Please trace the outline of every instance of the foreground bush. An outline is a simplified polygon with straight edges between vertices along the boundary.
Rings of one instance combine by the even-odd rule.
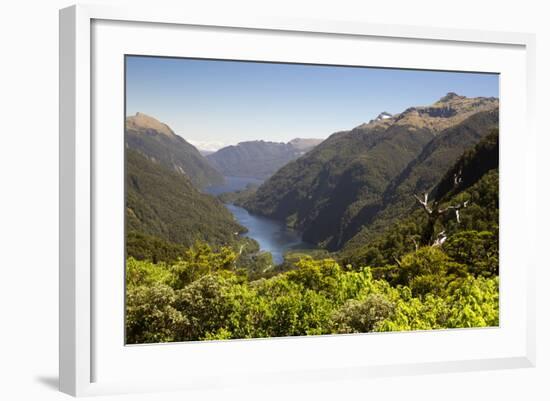
[[[399,266],[393,267],[397,272],[394,283],[374,278],[370,268],[344,269],[332,259],[316,260],[306,257],[295,262],[291,270],[272,277],[252,281],[239,269],[237,255],[228,247],[215,252],[206,245],[198,243],[172,264],[138,261],[132,258],[127,259],[127,343],[142,343],[199,340],[290,336],[381,331],[422,330],[448,328],[498,326],[498,277],[472,276],[468,267],[451,259],[439,249],[423,248],[404,257]]]

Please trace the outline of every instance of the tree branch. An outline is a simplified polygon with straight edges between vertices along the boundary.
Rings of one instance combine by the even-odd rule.
[[[446,230],[444,230],[439,233],[438,234],[432,245],[432,247],[440,246],[446,241],[447,237],[445,231]]]
[[[438,214],[443,214],[450,210],[454,210],[456,215],[457,222],[460,223],[460,215],[459,210],[467,207],[467,206],[469,202],[468,200],[461,203],[454,205],[450,205],[443,209],[438,209]]]
[[[431,215],[433,211],[428,205],[428,192],[424,193],[424,201],[415,194],[413,195],[414,197],[420,204],[429,215]]]

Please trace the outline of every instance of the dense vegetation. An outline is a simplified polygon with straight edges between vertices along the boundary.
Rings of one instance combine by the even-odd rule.
[[[379,201],[375,205],[371,204],[364,207],[355,217],[342,237],[344,243],[367,226],[370,233],[379,232],[388,227],[391,223],[405,215],[415,208],[415,200],[412,194],[421,194],[432,189],[455,162],[466,151],[470,149],[498,126],[499,111],[495,110],[477,113],[457,125],[446,129],[435,137],[425,146],[420,154],[409,163],[405,169],[390,182]],[[466,171],[461,175],[470,185],[473,183]],[[497,168],[499,164],[495,164],[490,168]],[[479,170],[485,174],[487,169]],[[483,160],[482,156],[477,158]]]
[[[442,244],[442,249],[459,261],[469,264],[471,269],[478,270],[486,270],[492,274],[498,274],[498,171],[494,168],[486,174],[474,185],[447,200],[441,205],[452,204],[468,200],[470,205],[460,212],[460,223],[457,222],[454,212],[444,216],[433,229],[437,232],[445,231],[447,238],[446,242]],[[338,253],[339,260],[345,263],[355,264],[364,264],[374,266],[385,266],[393,263],[403,255],[416,249],[420,244],[420,239],[427,223],[427,218],[424,212],[418,208],[405,217],[394,223],[380,234],[372,235],[366,230],[362,231],[347,244],[345,248]],[[461,252],[470,256],[458,256]]]
[[[499,207],[498,174],[498,130],[494,130],[473,147],[467,150],[442,177],[437,185],[432,188],[429,198],[443,206],[469,201],[468,207],[460,211],[460,224],[456,223],[455,213],[450,213],[444,216],[434,229],[435,233],[444,230],[451,240],[454,234],[471,230],[482,232],[494,239],[492,248],[497,252]],[[344,247],[339,253],[342,260],[349,263],[361,263],[381,265],[389,263],[402,254],[413,250],[418,244],[427,223],[427,216],[415,202],[413,196],[409,194],[410,200],[406,207],[402,207],[399,219],[389,219],[382,213],[374,223],[364,226]],[[460,174],[460,183],[455,184],[454,178]]]
[[[132,258],[127,261],[127,292],[126,319],[127,343],[138,343],[309,335],[379,331],[418,330],[443,328],[493,326],[498,325],[498,277],[478,275],[437,248],[426,247],[403,257],[395,285],[390,284],[387,280],[375,278],[370,268],[348,266],[344,268],[332,259],[316,260],[305,258],[297,262],[291,270],[266,279],[250,280],[237,261],[237,255],[228,247],[214,253],[206,244],[198,244],[185,252],[182,258],[171,264],[138,261]]]
[[[129,233],[135,232],[156,237],[174,243],[190,247],[196,240],[206,241],[214,245],[232,244],[245,229],[234,221],[232,214],[214,197],[199,192],[185,176],[152,161],[136,151],[127,148],[126,155],[126,228]]]

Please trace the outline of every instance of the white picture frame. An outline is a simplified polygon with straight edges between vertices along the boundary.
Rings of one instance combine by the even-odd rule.
[[[535,365],[534,271],[537,260],[524,258],[518,269],[504,269],[501,287],[501,311],[504,315],[499,328],[340,336],[315,336],[304,338],[218,341],[199,344],[174,344],[125,347],[120,336],[123,292],[122,263],[118,274],[105,269],[109,258],[119,258],[122,250],[116,241],[121,241],[122,214],[103,207],[109,188],[122,187],[121,174],[123,120],[120,85],[120,55],[137,52],[141,54],[208,56],[276,61],[302,61],[364,65],[365,60],[350,56],[357,46],[400,46],[401,52],[380,51],[369,64],[388,67],[450,69],[453,58],[463,53],[465,59],[455,70],[501,72],[501,172],[501,211],[505,220],[501,235],[502,263],[515,263],[522,251],[529,255],[530,244],[525,240],[513,244],[515,233],[505,227],[520,227],[535,233],[536,211],[529,198],[534,198],[536,183],[534,117],[534,35],[530,34],[367,24],[358,22],[299,20],[271,18],[248,20],[218,20],[209,16],[186,15],[184,11],[134,7],[125,9],[79,5],[60,10],[60,390],[74,396],[179,389],[192,389],[245,384],[249,382],[283,383],[299,380],[320,380],[440,372],[529,367]],[[183,48],[168,39],[160,49],[160,38],[195,35],[202,48]],[[423,45],[428,56],[436,48],[440,59],[404,60],[408,48],[420,50]],[[162,360],[168,368],[184,354],[187,364],[177,375],[157,368]],[[416,353],[394,355],[373,351],[394,343],[397,350],[415,347]],[[214,373],[199,363],[199,359],[208,362],[221,362]],[[333,51],[316,58],[316,45]],[[294,355],[291,368],[285,366],[285,355]],[[509,134],[514,130],[522,132],[521,141]],[[115,306],[116,313],[107,312],[106,301]],[[115,238],[113,248],[107,249],[102,245],[111,240]],[[457,344],[452,351],[440,352],[451,344]],[[303,49],[310,44],[312,52],[304,55]],[[270,358],[270,367],[261,365],[266,358]],[[515,184],[521,184],[522,191],[513,191]],[[108,223],[119,228],[106,230]],[[115,132],[110,137],[98,132]],[[468,350],[466,344],[480,344]],[[223,49],[215,43],[222,39]]]

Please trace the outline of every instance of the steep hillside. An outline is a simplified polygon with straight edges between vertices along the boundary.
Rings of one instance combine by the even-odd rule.
[[[465,253],[470,246],[477,246],[479,251],[490,246],[496,253],[498,246],[499,203],[498,182],[498,164],[499,157],[498,130],[494,129],[477,144],[463,153],[444,174],[428,195],[430,205],[436,202],[442,209],[446,205],[454,205],[468,200],[467,207],[460,210],[460,223],[453,212],[443,215],[434,230],[438,232],[445,230],[450,245],[457,237],[470,242],[462,247]],[[404,212],[399,219],[384,221],[384,230],[374,230],[367,226],[349,241],[339,255],[344,263],[381,266],[394,263],[394,259],[414,250],[419,245],[419,239],[427,223],[426,214],[417,202]]]
[[[288,225],[302,230],[306,241],[316,243],[333,250],[337,249],[366,221],[373,218],[380,209],[389,184],[399,176],[409,164],[418,157],[432,140],[448,128],[458,125],[477,113],[498,108],[498,98],[468,98],[451,93],[430,106],[412,107],[399,114],[392,116],[384,112],[378,118],[351,130],[334,134],[306,155],[286,165],[260,187],[255,194],[244,202],[244,206],[253,212],[286,221]],[[448,163],[452,163],[471,142],[467,139]],[[460,142],[460,136],[448,135]],[[439,174],[446,172],[444,165]]]
[[[410,197],[410,194],[423,192],[435,185],[445,171],[468,149],[475,145],[493,129],[498,128],[499,118],[498,108],[493,110],[476,113],[462,122],[443,131],[429,142],[422,151],[388,186],[384,194],[384,203],[390,203],[402,197]]]
[[[273,174],[280,168],[289,162],[306,153],[322,141],[315,139],[303,139],[297,138],[287,143],[282,143],[263,141],[264,140],[242,142],[236,145],[223,148],[214,153],[207,155],[208,160],[219,172],[226,176],[251,177],[261,179],[267,178]]]
[[[488,135],[477,144],[462,155],[446,173],[430,193],[430,197],[438,201],[444,200],[473,185],[488,171],[499,168],[499,129],[493,129]],[[460,175],[460,183],[455,183],[455,177]]]
[[[381,230],[394,220],[407,213],[416,204],[413,195],[423,193],[430,190],[435,186],[445,173],[465,151],[477,143],[494,129],[498,127],[499,115],[498,108],[474,114],[463,121],[444,130],[430,141],[422,150],[419,155],[410,162],[405,169],[390,182],[377,205],[369,204],[361,210],[347,228],[342,237],[342,243],[344,243],[356,234],[361,229],[373,232]]]
[[[206,159],[195,147],[173,132],[169,126],[153,118],[142,113],[137,114],[126,118],[125,139],[127,148],[136,150],[149,158],[178,173],[187,177],[198,187],[203,187],[209,185],[219,184],[223,182],[223,177],[210,165]]]
[[[173,243],[188,246],[192,245],[198,240],[205,241],[212,245],[232,244],[238,232],[243,232],[244,228],[235,222],[233,216],[216,198],[199,192],[186,176],[168,168],[158,162],[152,160],[129,148],[126,155],[126,228],[128,233],[134,232],[151,236]]]

